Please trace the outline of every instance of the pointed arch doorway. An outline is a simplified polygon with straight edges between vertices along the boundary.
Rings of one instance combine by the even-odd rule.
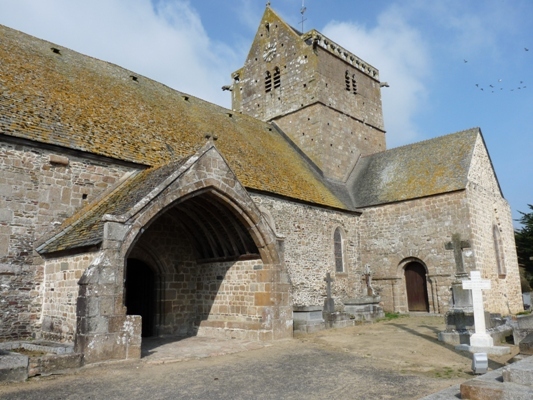
[[[142,337],[148,337],[153,336],[154,319],[155,311],[155,275],[152,269],[143,261],[133,258],[127,258],[125,289],[125,305],[127,309],[127,315],[140,315],[142,318]]]
[[[421,263],[412,261],[405,266],[405,278],[407,295],[408,305],[408,311],[418,311],[429,312],[429,305],[426,275],[426,269]]]

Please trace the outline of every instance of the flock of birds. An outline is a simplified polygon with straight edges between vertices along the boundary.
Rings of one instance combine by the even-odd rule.
[[[519,81],[519,82],[518,86],[514,86],[511,88],[505,88],[501,86],[503,79],[498,79],[497,85],[489,84],[487,88],[486,86],[485,88],[481,86],[477,83],[474,85],[481,91],[490,91],[493,93],[498,90],[501,91],[506,90],[510,91],[526,89],[527,87],[524,83],[524,81]],[[528,52],[530,48],[524,48],[524,51]],[[468,63],[468,60],[464,59],[464,63]]]

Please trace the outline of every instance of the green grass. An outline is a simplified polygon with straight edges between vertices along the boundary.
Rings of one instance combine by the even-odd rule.
[[[406,317],[409,315],[405,314],[401,314],[397,312],[385,312],[385,317],[379,320],[384,321],[388,321]]]

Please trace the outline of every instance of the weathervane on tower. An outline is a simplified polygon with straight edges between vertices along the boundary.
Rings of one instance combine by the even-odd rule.
[[[306,8],[304,2],[305,4],[305,0],[302,0],[302,6],[300,12],[302,16],[301,23],[301,28],[302,34],[304,31],[304,21],[306,21],[306,19],[304,17],[304,13],[306,12]]]

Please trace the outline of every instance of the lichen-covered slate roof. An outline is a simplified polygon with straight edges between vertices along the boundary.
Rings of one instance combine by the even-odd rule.
[[[478,128],[474,128],[456,133],[388,150],[361,158],[356,168],[354,176],[350,183],[351,191],[355,204],[359,208],[407,200],[465,189],[469,170],[476,140],[480,132]]]
[[[248,116],[239,114],[180,92],[115,65],[86,56],[0,25],[0,134],[61,146],[149,166],[157,166],[192,154],[206,142],[205,133],[218,136],[217,146],[240,181],[248,188],[276,194],[317,204],[343,209],[350,208],[338,198],[278,132],[265,123]],[[53,53],[52,47],[59,49],[61,54]],[[130,76],[137,76],[137,82]]]
[[[103,218],[105,214],[110,214],[115,216],[124,214],[146,196],[172,173],[183,165],[188,158],[186,158],[160,166],[151,168],[138,172],[132,177],[121,184],[114,190],[106,196],[102,197],[100,200],[88,205],[63,222],[56,234],[51,237],[37,248],[40,253],[49,253],[81,247],[96,245],[102,242],[104,225]]]

